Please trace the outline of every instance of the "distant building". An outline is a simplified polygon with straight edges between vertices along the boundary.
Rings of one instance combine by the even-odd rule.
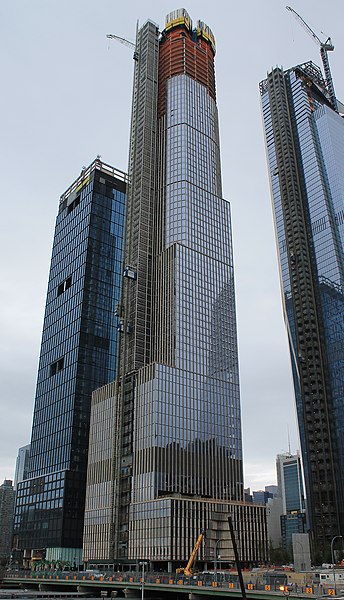
[[[282,498],[277,495],[269,499],[266,505],[267,517],[267,528],[269,544],[270,544],[272,548],[278,548],[282,546],[281,526],[282,504]]]
[[[306,530],[306,517],[302,478],[301,463],[299,454],[293,455],[288,453],[277,455],[276,464],[278,486],[281,492],[282,504],[281,527],[282,545],[285,550],[290,550],[292,547],[292,537],[294,533],[304,533]]]
[[[281,527],[282,547],[286,550],[291,550],[292,546],[293,534],[302,534],[306,532],[306,516],[305,512],[296,511],[295,513],[285,514],[281,514]]]
[[[253,499],[250,488],[244,488],[244,501],[249,503],[254,501],[253,500]]]
[[[19,448],[18,455],[17,455],[15,472],[14,481],[14,489],[16,490],[18,483],[28,478],[28,473],[29,458],[30,448],[30,444]]]
[[[269,485],[263,490],[252,491],[251,495],[249,487],[245,491],[245,501],[250,501],[256,504],[263,504],[266,506],[267,534],[269,546],[273,548],[277,548],[281,546],[281,527],[280,518],[282,514],[282,502],[278,485]]]
[[[273,498],[273,494],[267,491],[259,490],[257,491],[253,491],[252,494],[253,501],[254,503],[267,504],[268,500]]]
[[[267,485],[269,486],[265,486],[265,491],[271,493],[273,497],[278,496],[280,495],[280,491],[278,485]]]
[[[5,479],[3,483],[0,487],[0,561],[3,563],[10,559],[12,544],[13,523],[14,505],[15,492],[12,484],[12,480]]]
[[[248,503],[260,504],[264,504],[266,508],[267,536],[269,547],[274,549],[281,547],[282,543],[281,530],[281,516],[283,512],[281,495],[278,485],[269,485],[263,490],[251,491],[250,487],[244,489],[244,501]]]
[[[305,511],[305,504],[302,479],[301,463],[299,454],[293,455],[287,453],[277,455],[276,464],[278,487],[281,494],[283,505],[283,511],[285,514],[297,511]]]

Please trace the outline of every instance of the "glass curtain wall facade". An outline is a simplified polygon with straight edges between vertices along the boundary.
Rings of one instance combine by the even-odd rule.
[[[219,138],[214,69],[215,43],[211,30],[200,20],[194,29],[188,13],[181,8],[167,16],[165,28],[160,37],[156,25],[149,21],[138,32],[136,47],[138,56],[135,72],[130,157],[125,263],[133,274],[124,278],[121,382],[115,420],[117,437],[114,441],[114,526],[112,544],[116,557],[130,560],[138,558],[169,563],[188,559],[200,531],[209,528],[216,512],[230,511],[230,503],[243,503],[243,475],[238,360],[230,206],[222,197]],[[264,537],[263,509],[255,509],[256,525],[253,544],[241,542],[245,552],[254,554]],[[99,414],[98,398],[94,397],[94,415]],[[236,527],[242,527],[238,509],[235,518]],[[91,540],[85,558],[91,558]],[[89,535],[92,530],[90,512]],[[264,556],[264,540],[260,545]]]
[[[327,89],[319,68],[309,62],[285,71],[275,68],[260,85],[279,259],[284,312],[289,341],[300,435],[308,513],[307,518],[312,534],[314,556],[325,556],[334,535],[344,534],[343,496],[344,492],[344,420],[343,416],[344,392],[344,345],[343,304],[344,183],[342,166],[344,157],[344,120],[331,106]]]
[[[32,430],[29,466],[26,480],[18,484],[14,533],[17,547],[25,550],[27,558],[45,549],[47,558],[80,558],[82,543],[88,444],[91,395],[94,389],[112,380],[116,375],[117,347],[117,331],[116,306],[119,300],[122,269],[124,216],[126,195],[126,175],[97,159],[79,177],[60,198],[53,245],[41,347]]]
[[[160,497],[180,494],[192,497],[234,500],[243,499],[242,455],[233,266],[231,239],[230,206],[222,197],[218,124],[215,90],[214,60],[215,44],[211,31],[201,21],[195,30],[186,11],[177,11],[167,16],[165,29],[159,42],[158,73],[157,137],[155,212],[153,224],[152,296],[154,318],[149,317],[152,343],[150,364],[137,371],[134,410],[132,494],[131,498],[128,555],[132,559],[139,548],[142,556],[157,556],[161,559],[176,560],[189,555],[200,531],[206,527],[210,512],[206,502],[187,502],[177,510],[188,525],[185,531],[173,524],[173,500]],[[136,176],[134,160],[132,167],[134,181]]]
[[[280,518],[281,526],[282,545],[284,549],[288,551],[292,550],[292,537],[293,533],[303,533],[307,531],[306,522],[305,506],[300,455],[283,454],[285,455],[277,455],[276,461],[277,479],[278,485],[282,499],[282,507],[283,513]]]
[[[284,455],[277,455],[276,462],[277,480],[280,493],[282,497],[283,509],[284,513],[305,509],[304,495],[303,488],[301,465],[300,455],[282,454]]]

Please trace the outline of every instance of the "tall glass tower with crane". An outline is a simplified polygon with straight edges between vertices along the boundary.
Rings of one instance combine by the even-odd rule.
[[[327,54],[334,47],[329,39],[324,43],[312,32],[300,16],[295,15],[320,46],[325,75],[310,61],[284,71],[276,67],[260,85],[267,152],[280,267],[283,307],[290,348],[307,500],[307,521],[310,528],[314,560],[329,558],[331,539],[344,533],[344,316],[344,181],[343,172],[344,150],[344,107],[336,100]]]
[[[174,568],[188,558],[201,531],[207,530],[206,544],[199,549],[201,558],[214,556],[216,541],[223,541],[221,555],[232,561],[227,518],[231,514],[240,539],[240,554],[244,560],[266,560],[264,508],[244,505],[238,359],[230,205],[222,196],[218,121],[214,72],[215,40],[210,28],[199,20],[195,28],[187,12],[181,9],[168,14],[162,35],[154,22],[146,21],[137,34],[129,170],[130,182],[127,213],[123,299],[119,311],[119,328],[122,333],[120,381],[94,393],[90,441],[83,559],[147,560],[164,568]],[[100,457],[97,444],[102,428],[107,425],[100,415],[112,413],[112,439],[108,438],[106,452]],[[99,532],[99,508],[108,516],[108,528]],[[108,535],[108,550],[104,542]]]

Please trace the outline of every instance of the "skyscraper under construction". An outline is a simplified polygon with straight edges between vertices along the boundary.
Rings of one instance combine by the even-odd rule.
[[[344,239],[344,181],[343,177],[344,135],[343,107],[335,98],[327,60],[324,61],[326,80],[317,66],[308,62],[285,71],[281,68],[274,69],[260,85],[280,267],[284,314],[289,340],[307,498],[307,521],[311,531],[314,558],[330,559],[330,548],[333,538],[344,533],[344,412],[344,263],[343,259]],[[324,56],[325,48],[324,43],[321,48]]]
[[[230,207],[229,202],[222,198],[219,137],[214,68],[215,40],[210,28],[199,20],[195,28],[187,12],[181,9],[168,14],[164,31],[160,34],[155,23],[147,21],[137,33],[129,167],[130,182],[126,223],[125,260],[122,300],[118,307],[118,328],[121,333],[121,361],[118,380],[93,393],[84,538],[84,560],[127,560],[146,559],[165,568],[187,559],[200,532],[207,531],[206,543],[201,550],[201,557],[213,560],[216,543],[222,542],[221,556],[233,559],[229,541],[227,517],[231,513],[239,541],[239,552],[244,560],[266,560],[266,538],[263,507],[244,505],[238,361]]]

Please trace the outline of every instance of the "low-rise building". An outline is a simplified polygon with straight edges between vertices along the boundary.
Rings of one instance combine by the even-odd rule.
[[[0,562],[4,563],[10,559],[12,544],[13,523],[14,505],[15,492],[12,484],[12,480],[5,479],[3,483],[0,487]]]

